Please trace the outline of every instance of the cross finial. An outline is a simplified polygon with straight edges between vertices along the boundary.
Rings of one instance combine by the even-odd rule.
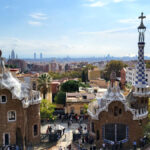
[[[141,16],[139,16],[139,19],[141,19],[141,23],[143,23],[143,19],[147,17],[143,15],[143,11],[141,14]]]

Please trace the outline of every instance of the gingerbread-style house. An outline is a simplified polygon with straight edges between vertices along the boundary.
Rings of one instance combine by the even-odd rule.
[[[26,145],[31,144],[35,144],[40,142],[40,100],[41,102],[40,93],[37,91],[33,91],[29,86],[22,82],[17,79],[17,78],[13,77],[11,73],[5,69],[4,59],[1,56],[2,52],[0,50],[0,147],[4,145],[19,145],[23,147],[26,147]]]
[[[144,17],[142,12],[142,14],[139,18],[141,19],[141,23],[139,27],[138,26],[139,36],[138,48],[139,46],[138,55],[138,62],[136,68],[136,80],[132,90],[130,92],[126,98],[123,94],[122,94],[118,85],[116,85],[115,80],[116,77],[114,72],[112,72],[111,77],[110,75],[111,81],[106,93],[99,99],[89,104],[88,113],[90,117],[89,118],[89,123],[90,135],[94,138],[97,145],[97,146],[101,146],[103,142],[104,143],[127,143],[124,145],[129,145],[133,143],[133,141],[139,142],[140,138],[144,137],[143,136],[143,126],[146,125],[148,117],[148,99],[150,94],[149,89],[149,87],[146,80],[145,74],[144,51],[144,33],[146,29],[146,28],[143,23],[143,19]]]

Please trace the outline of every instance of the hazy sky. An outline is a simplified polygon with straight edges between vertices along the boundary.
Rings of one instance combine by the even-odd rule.
[[[147,28],[146,35],[146,42],[145,51],[146,55],[150,55],[150,0],[0,0],[0,47],[3,52],[3,56],[8,57],[8,56],[13,48],[19,57],[32,57],[35,51],[39,57],[40,52],[43,52],[43,57],[60,56],[97,56],[103,56],[108,54],[116,56],[136,55],[138,50],[137,45],[138,36],[137,27],[139,24],[138,16],[143,12],[147,17],[144,23]]]

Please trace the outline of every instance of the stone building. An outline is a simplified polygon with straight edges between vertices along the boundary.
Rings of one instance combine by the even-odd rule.
[[[100,99],[89,104],[88,113],[90,117],[89,120],[89,128],[90,134],[95,140],[96,145],[101,147],[102,143],[105,143],[113,144],[118,143],[124,143],[124,145],[130,145],[135,141],[138,143],[143,136],[143,128],[146,124],[148,119],[148,99],[150,94],[149,90],[149,86],[147,85],[145,73],[144,54],[144,33],[146,29],[146,28],[143,24],[143,19],[144,17],[142,12],[142,14],[139,18],[141,19],[141,23],[139,27],[138,26],[139,36],[138,48],[139,46],[138,55],[138,62],[136,68],[136,80],[133,88],[130,92],[126,98],[121,92],[119,87],[120,86],[115,84],[116,75],[113,72],[111,75],[111,82],[108,88],[106,93]]]
[[[0,115],[0,146],[5,145],[12,145],[16,144],[24,147],[25,150],[26,145],[31,144],[35,144],[40,142],[40,100],[41,102],[40,93],[37,91],[31,90],[31,89],[28,85],[23,82],[20,81],[16,78],[8,71],[5,69],[5,65],[4,64],[3,59],[1,56],[1,50],[0,53]]]
[[[87,106],[94,98],[95,100],[95,95],[90,93],[82,93],[77,92],[73,93],[66,93],[66,101],[65,112],[70,114],[70,113],[72,114],[83,115],[84,107],[85,103]]]
[[[98,68],[94,68],[90,70],[88,70],[88,80],[90,81],[91,80],[95,80],[100,78],[100,69]]]

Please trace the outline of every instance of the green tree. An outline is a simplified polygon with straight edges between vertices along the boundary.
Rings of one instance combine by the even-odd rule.
[[[48,100],[43,99],[41,102],[40,107],[40,111],[41,117],[42,119],[47,118],[52,119],[54,117],[53,114],[54,111],[56,107],[53,103],[52,105]]]
[[[84,114],[87,114],[88,105],[86,104],[84,104]]]
[[[82,82],[85,82],[86,84],[87,79],[86,74],[84,69],[82,72]]]
[[[56,104],[64,104],[65,106],[66,100],[66,93],[61,91],[59,91],[55,97],[54,100]]]
[[[70,80],[66,82],[61,85],[61,91],[66,92],[74,92],[79,91],[79,82],[74,80]]]
[[[48,90],[51,80],[51,79],[50,75],[45,73],[45,74],[40,75],[38,79],[38,88],[41,92],[43,95],[44,100],[46,97],[46,93],[47,95]]]
[[[101,74],[102,78],[103,78],[107,81],[110,80],[110,75],[112,71],[115,71],[116,72],[116,76],[119,77],[120,77],[120,73],[121,69],[126,65],[121,61],[115,60],[110,61],[108,64],[107,62],[106,68],[101,72],[102,76]]]

